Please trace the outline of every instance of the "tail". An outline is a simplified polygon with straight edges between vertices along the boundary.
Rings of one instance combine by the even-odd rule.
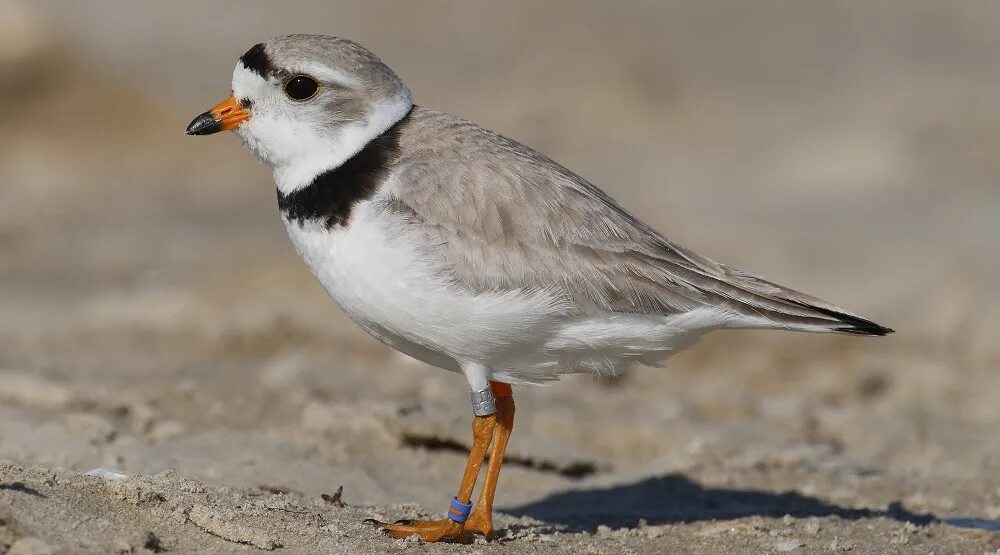
[[[866,336],[882,336],[894,333],[894,330],[852,313],[840,307],[814,297],[773,283],[756,276],[723,266],[725,274],[724,284],[717,285],[715,293],[727,298],[726,305],[742,316],[750,327],[793,330],[812,332],[830,332]]]
[[[884,336],[895,332],[893,329],[883,326],[872,321],[855,315],[842,310],[827,308],[828,304],[823,302],[824,306],[809,305],[803,304],[802,306],[834,319],[837,323],[831,323],[826,331],[865,336]]]
[[[673,253],[683,258],[683,264],[678,263],[675,271],[688,277],[687,282],[705,295],[710,304],[721,308],[732,316],[727,327],[777,329],[812,332],[829,332],[869,336],[884,336],[895,331],[815,297],[790,289],[749,273],[715,262],[688,249],[665,241]]]

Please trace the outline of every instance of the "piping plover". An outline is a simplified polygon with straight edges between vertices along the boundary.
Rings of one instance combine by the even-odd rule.
[[[230,97],[192,121],[186,133],[200,135],[233,129],[246,146],[273,170],[281,216],[295,248],[334,301],[363,329],[391,347],[432,365],[464,374],[468,382],[474,411],[472,448],[461,484],[444,520],[383,524],[388,535],[467,541],[477,532],[491,538],[493,498],[514,415],[510,384],[538,384],[575,371],[616,375],[633,363],[656,365],[712,329],[759,328],[881,336],[893,331],[834,305],[718,263],[676,244],[628,212],[600,189],[535,150],[458,117],[414,105],[410,90],[391,69],[358,43],[335,37],[291,34],[252,47],[236,63]],[[486,450],[494,444],[481,494],[474,509],[471,497]]]

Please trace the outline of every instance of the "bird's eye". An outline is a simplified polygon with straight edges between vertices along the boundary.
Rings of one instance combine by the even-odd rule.
[[[284,89],[287,95],[292,99],[299,101],[307,100],[316,94],[319,88],[319,84],[313,79],[307,76],[302,75],[298,75],[289,80],[285,85]]]

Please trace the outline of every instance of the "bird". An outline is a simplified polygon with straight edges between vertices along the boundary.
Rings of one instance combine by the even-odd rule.
[[[883,336],[894,331],[827,302],[717,262],[675,242],[629,212],[597,186],[528,146],[453,115],[416,105],[408,85],[372,52],[352,40],[330,36],[298,34],[276,37],[250,47],[235,63],[230,96],[192,121],[185,132],[194,136],[232,130],[252,153],[273,171],[280,216],[295,249],[332,299],[357,325],[381,342],[427,364],[465,375],[474,417],[471,449],[460,484],[443,519],[375,524],[391,537],[419,536],[420,540],[469,542],[477,536],[494,537],[493,502],[515,414],[512,386],[543,384],[575,372],[614,376],[634,365],[656,366],[712,330],[747,328]],[[493,445],[479,498],[473,507],[472,495],[489,446]]]

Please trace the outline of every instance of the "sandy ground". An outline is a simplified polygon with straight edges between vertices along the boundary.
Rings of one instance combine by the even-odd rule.
[[[266,2],[217,3],[209,14],[196,2],[81,4],[49,0],[0,7],[0,147],[0,461],[0,553],[291,552],[368,553],[994,553],[1000,551],[1000,292],[1000,186],[1000,64],[1000,7],[991,3],[899,1],[856,3],[723,1],[617,4],[359,3],[333,7],[310,1],[291,11]],[[226,94],[233,60],[259,39],[291,30],[352,36],[374,49],[410,83],[420,104],[462,114],[534,146],[598,183],[661,230],[708,255],[839,303],[899,330],[883,339],[731,332],[710,337],[661,369],[640,369],[618,380],[578,377],[540,389],[517,388],[518,421],[497,498],[499,541],[465,546],[388,540],[361,521],[440,514],[457,484],[469,438],[469,406],[462,378],[398,356],[359,331],[329,301],[292,251],[278,220],[270,176],[230,137],[184,138],[187,121]]]

